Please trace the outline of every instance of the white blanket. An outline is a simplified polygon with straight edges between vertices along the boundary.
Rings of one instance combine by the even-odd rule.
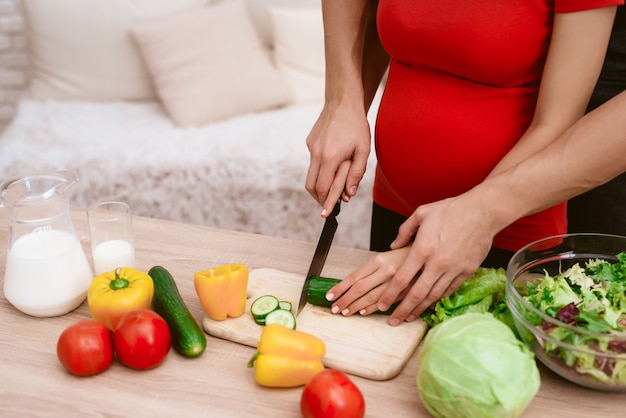
[[[308,241],[317,241],[322,225],[319,206],[303,188],[309,160],[305,139],[319,113],[320,106],[294,107],[247,115],[197,128],[181,129],[174,126],[166,116],[158,103],[37,102],[24,99],[19,106],[18,115],[0,139],[0,179],[37,170],[69,169],[77,172],[81,180],[74,192],[72,204],[85,207],[102,200],[121,200],[129,203],[135,214]],[[366,249],[369,241],[371,205],[371,189],[375,160],[372,154],[358,197],[342,208],[335,244]]]

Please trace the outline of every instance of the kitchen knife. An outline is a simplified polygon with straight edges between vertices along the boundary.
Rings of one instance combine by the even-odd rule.
[[[306,304],[308,299],[308,294],[310,282],[312,276],[319,276],[321,273],[331,246],[334,235],[338,225],[336,218],[340,211],[340,199],[335,205],[331,214],[326,218],[317,246],[304,283],[301,293],[296,315],[300,313]]]

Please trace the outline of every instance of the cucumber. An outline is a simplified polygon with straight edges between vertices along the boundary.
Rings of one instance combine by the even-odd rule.
[[[206,337],[199,325],[188,309],[179,292],[176,284],[172,276],[164,267],[158,266],[154,266],[148,272],[154,283],[154,294],[152,302],[153,310],[163,317],[170,329],[172,336],[172,345],[177,352],[186,357],[196,357],[203,353],[206,347]]]
[[[263,295],[254,300],[250,307],[250,310],[255,323],[262,326],[273,323],[278,323],[295,330],[296,324],[295,317],[291,311],[292,309],[292,304],[287,301],[281,301],[276,297],[272,295]]]
[[[332,307],[332,302],[326,299],[326,294],[332,287],[340,282],[340,280],[335,278],[331,278],[318,276],[312,276],[309,285],[307,300],[310,304],[318,306],[327,307]]]
[[[263,295],[254,300],[250,307],[251,313],[255,321],[264,320],[266,316],[271,312],[275,310],[279,309],[280,304],[279,299],[274,296],[270,295]]]
[[[317,276],[312,276],[309,285],[307,300],[309,304],[325,307],[332,307],[332,302],[326,299],[326,293],[335,285],[341,281],[340,279]],[[399,303],[400,302],[396,302],[386,311],[377,311],[374,313],[381,314],[390,315]]]
[[[289,311],[282,309],[277,309],[267,314],[265,318],[265,325],[274,324],[279,324],[291,329],[296,329],[296,320],[294,315]]]
[[[291,312],[292,310],[292,303],[288,301],[280,301],[279,304],[279,309],[285,310]]]

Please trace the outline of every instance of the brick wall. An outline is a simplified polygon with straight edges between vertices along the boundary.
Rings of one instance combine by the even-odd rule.
[[[4,129],[14,115],[17,101],[28,84],[28,59],[27,44],[24,34],[24,22],[20,10],[20,0],[0,0],[0,130]]]

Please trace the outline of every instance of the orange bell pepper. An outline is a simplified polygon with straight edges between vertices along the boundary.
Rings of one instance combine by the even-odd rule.
[[[229,317],[233,318],[241,316],[244,312],[246,307],[248,278],[248,270],[246,266],[242,264],[230,264],[223,266],[198,272],[194,274],[194,283],[195,289],[205,313],[212,319],[220,321]]]
[[[291,329],[278,324],[269,324],[264,327],[258,344],[257,351],[250,360],[248,364],[249,368],[255,367],[255,379],[258,384],[269,387],[281,387],[286,388],[304,385],[310,381],[313,376],[324,369],[322,359],[326,351],[326,347],[322,340],[311,334]]]
[[[150,309],[154,292],[154,284],[151,277],[147,273],[133,268],[123,267],[115,270],[103,273],[93,278],[87,296],[89,310],[94,320],[104,325],[113,332],[124,315],[135,310]]]

